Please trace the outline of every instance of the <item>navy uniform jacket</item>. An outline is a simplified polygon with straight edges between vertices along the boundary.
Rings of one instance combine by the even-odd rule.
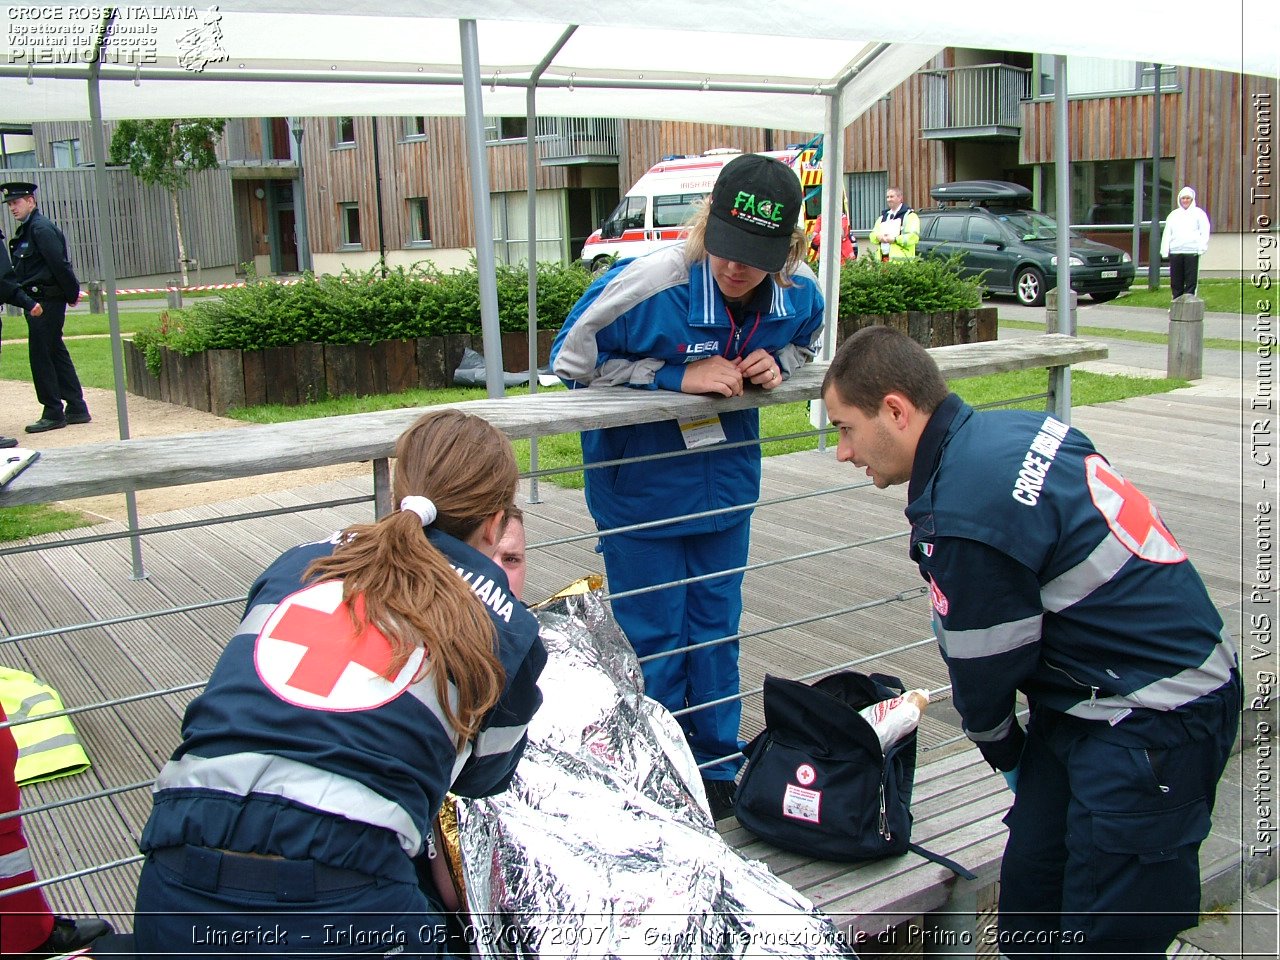
[[[64,235],[52,221],[36,207],[25,222],[21,223],[8,245],[19,284],[38,300],[63,300],[69,304],[77,303],[80,295],[80,286],[69,261],[68,250]]]
[[[37,302],[22,289],[10,259],[7,245],[3,233],[0,233],[0,303],[12,304],[24,310],[32,310]]]
[[[496,628],[505,684],[500,700],[485,717],[481,731],[469,742],[460,744],[436,697],[434,676],[413,679],[422,669],[420,649],[392,681],[384,677],[390,650],[380,633],[351,640],[351,621],[337,580],[302,587],[302,573],[312,560],[332,553],[333,540],[287,550],[261,575],[250,592],[245,617],[217,663],[205,691],[189,705],[183,721],[183,742],[157,778],[153,812],[139,845],[143,851],[184,844],[305,859],[407,883],[417,883],[411,859],[423,850],[446,790],[471,798],[491,795],[507,788],[525,746],[527,724],[542,701],[536,683],[546,659],[535,618],[510,594],[504,571],[471,547],[435,529],[426,533],[485,605]]]
[[[1200,577],[1147,498],[1108,464],[1083,434],[1042,413],[1007,411],[977,413],[952,393],[932,415],[918,447],[909,488],[910,552],[930,586],[935,631],[952,679],[954,699],[967,734],[996,768],[1010,770],[1018,763],[1024,735],[1015,717],[1015,692],[1022,690],[1032,705],[1095,723],[1097,736],[1138,747],[1173,734],[1161,720],[1174,713],[1189,717],[1234,682],[1235,648]]]
[[[798,266],[791,286],[783,288],[767,277],[739,319],[731,318],[707,260],[688,265],[683,243],[637,259],[621,261],[591,285],[571,311],[551,350],[554,372],[572,388],[617,385],[679,392],[686,364],[718,354],[734,361],[762,348],[773,356],[785,378],[813,358],[823,325],[823,299],[808,265]],[[602,529],[750,503],[758,499],[761,455],[758,444],[657,461],[632,463],[586,471],[586,497],[592,516]],[[684,437],[676,420],[582,432],[584,462],[593,463],[685,449]],[[632,536],[661,538],[713,532],[746,521],[750,512],[741,511],[633,532]],[[759,439],[759,413],[755,408],[719,414],[720,423],[728,443]]]

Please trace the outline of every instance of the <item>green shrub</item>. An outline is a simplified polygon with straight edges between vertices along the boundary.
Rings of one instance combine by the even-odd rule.
[[[217,348],[255,350],[306,342],[339,344],[364,343],[457,333],[481,335],[478,275],[474,261],[469,269],[444,272],[430,265],[388,268],[385,278],[377,267],[368,271],[344,270],[339,276],[306,274],[300,282],[287,286],[251,277],[244,287],[227,289],[220,298],[199,301],[184,309],[167,311],[155,327],[140,330],[133,339],[144,352],[149,370],[159,375],[161,345],[186,355]],[[557,330],[592,279],[584,265],[538,264],[538,328]],[[528,268],[499,266],[496,273],[500,328],[504,331],[525,331],[528,327]]]
[[[880,315],[912,311],[935,312],[981,307],[982,288],[979,278],[961,277],[961,256],[957,254],[948,259],[930,257],[894,260],[884,263],[874,259],[861,259],[846,264],[841,271],[839,313],[841,319],[861,315]]]

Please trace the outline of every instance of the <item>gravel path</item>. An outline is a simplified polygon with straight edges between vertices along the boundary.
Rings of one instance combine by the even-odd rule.
[[[35,449],[49,449],[120,440],[119,425],[114,392],[85,387],[85,395],[93,418],[92,422],[38,434],[26,434],[22,427],[39,419],[40,409],[31,383],[0,379],[0,435],[18,438],[20,445]],[[270,491],[319,483],[334,479],[364,475],[369,470],[368,464],[353,464],[137,492],[138,515],[143,516]],[[179,406],[127,395],[127,415],[131,437],[138,438],[245,427],[242,422]],[[103,519],[127,519],[124,494],[65,501],[63,505]]]

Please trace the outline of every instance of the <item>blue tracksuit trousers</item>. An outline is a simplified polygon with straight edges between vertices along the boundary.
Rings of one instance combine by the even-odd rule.
[[[641,663],[647,694],[674,712],[739,695],[738,640],[695,649],[689,647],[737,634],[742,610],[741,571],[610,601],[615,616],[639,658],[665,654]],[[724,531],[658,539],[616,534],[601,538],[610,594],[745,566],[751,525],[745,520]],[[699,765],[739,752],[740,701],[735,699],[678,716]],[[742,762],[740,758],[701,768],[704,779],[733,780]]]

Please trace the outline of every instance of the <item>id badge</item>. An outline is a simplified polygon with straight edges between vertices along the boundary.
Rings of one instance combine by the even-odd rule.
[[[688,450],[721,443],[727,440],[718,415],[713,415],[709,417],[687,418],[681,418],[677,420],[685,446]]]

